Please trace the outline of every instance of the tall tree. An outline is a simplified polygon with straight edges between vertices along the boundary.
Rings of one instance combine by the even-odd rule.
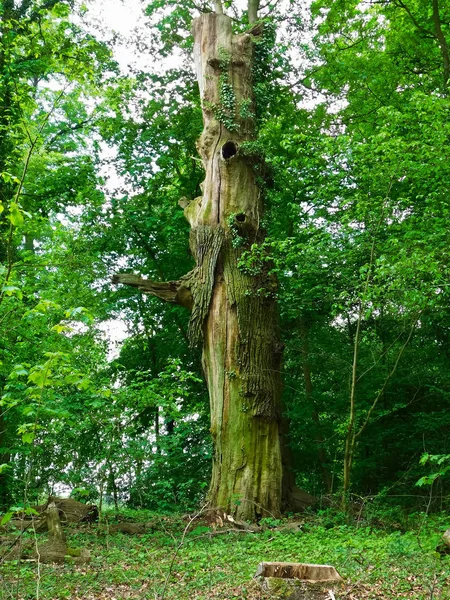
[[[253,272],[240,268],[239,262],[243,252],[264,239],[263,220],[263,194],[256,174],[261,168],[261,157],[256,149],[255,102],[255,81],[261,73],[257,63],[258,49],[268,42],[264,25],[255,26],[243,33],[233,33],[233,21],[224,12],[220,1],[214,3],[215,12],[206,12],[193,20],[194,58],[202,106],[204,129],[197,146],[205,171],[202,195],[185,204],[184,212],[191,228],[189,245],[197,266],[178,280],[163,283],[146,280],[131,274],[117,274],[114,281],[130,285],[169,302],[183,305],[191,311],[189,335],[192,344],[202,343],[202,361],[210,398],[212,435],[214,447],[212,478],[209,490],[209,502],[240,518],[252,520],[267,514],[279,514],[283,506],[291,502],[292,482],[284,460],[281,419],[281,381],[280,377],[282,346],[280,341],[276,301],[277,284],[268,264]],[[258,3],[250,0],[245,21],[252,25],[258,17]]]

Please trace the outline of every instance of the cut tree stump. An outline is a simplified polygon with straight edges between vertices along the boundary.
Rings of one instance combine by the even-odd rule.
[[[447,529],[443,535],[436,549],[437,552],[442,555],[450,554],[450,529]]]
[[[263,579],[262,587],[269,592],[271,598],[282,600],[329,600],[334,598],[334,592],[332,588],[343,580],[333,566],[300,563],[264,562],[259,564],[255,577],[259,577]]]
[[[261,562],[258,567],[255,577],[291,579],[296,579],[312,583],[321,582],[329,582],[342,581],[341,577],[333,566],[327,565],[299,563],[269,562]]]

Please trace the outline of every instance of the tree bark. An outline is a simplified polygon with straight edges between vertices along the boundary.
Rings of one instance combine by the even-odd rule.
[[[248,0],[248,18],[249,24],[252,24],[256,22],[258,18],[259,2],[259,0]]]
[[[203,109],[204,130],[197,146],[205,168],[205,178],[202,197],[196,199],[184,210],[191,226],[191,248],[199,268],[212,273],[210,300],[201,323],[203,342],[203,366],[210,396],[211,414],[211,429],[214,445],[213,468],[209,495],[210,503],[243,520],[280,513],[282,472],[280,436],[281,346],[279,341],[275,298],[276,282],[264,272],[251,277],[237,267],[243,249],[263,238],[259,225],[263,210],[260,190],[257,185],[250,160],[240,152],[241,144],[254,138],[254,122],[238,108],[244,105],[252,107],[254,102],[252,84],[253,38],[250,34],[233,35],[229,17],[212,13],[202,15],[193,22],[195,62]],[[205,254],[204,248],[206,240],[215,240],[218,250],[212,255]],[[216,261],[206,269],[205,261]],[[225,118],[220,113],[227,110]]]

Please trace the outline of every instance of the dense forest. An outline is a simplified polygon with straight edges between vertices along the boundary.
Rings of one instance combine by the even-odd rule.
[[[329,527],[370,510],[378,515],[437,514],[449,508],[450,440],[450,6],[445,0],[322,0],[250,1],[154,0],[143,3],[138,33],[126,41],[128,53],[147,57],[148,68],[119,66],[120,36],[90,22],[90,5],[68,0],[0,0],[0,507],[3,525],[55,495],[96,504],[100,511],[142,509],[164,514],[215,508],[242,522],[279,521],[286,513],[331,514]]]

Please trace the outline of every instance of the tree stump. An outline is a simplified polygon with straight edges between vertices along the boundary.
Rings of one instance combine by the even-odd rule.
[[[259,564],[255,577],[262,577],[262,586],[273,598],[295,600],[328,600],[334,596],[333,585],[342,581],[342,579],[334,567],[329,565],[323,565],[299,563],[264,562]]]
[[[64,562],[67,549],[66,538],[61,526],[58,508],[54,502],[53,502],[48,505],[46,513],[47,526],[49,533],[48,540],[46,543],[38,545],[36,555],[40,562],[47,563],[53,562],[60,563]]]
[[[447,529],[443,535],[436,549],[437,552],[442,555],[450,554],[450,529]]]

